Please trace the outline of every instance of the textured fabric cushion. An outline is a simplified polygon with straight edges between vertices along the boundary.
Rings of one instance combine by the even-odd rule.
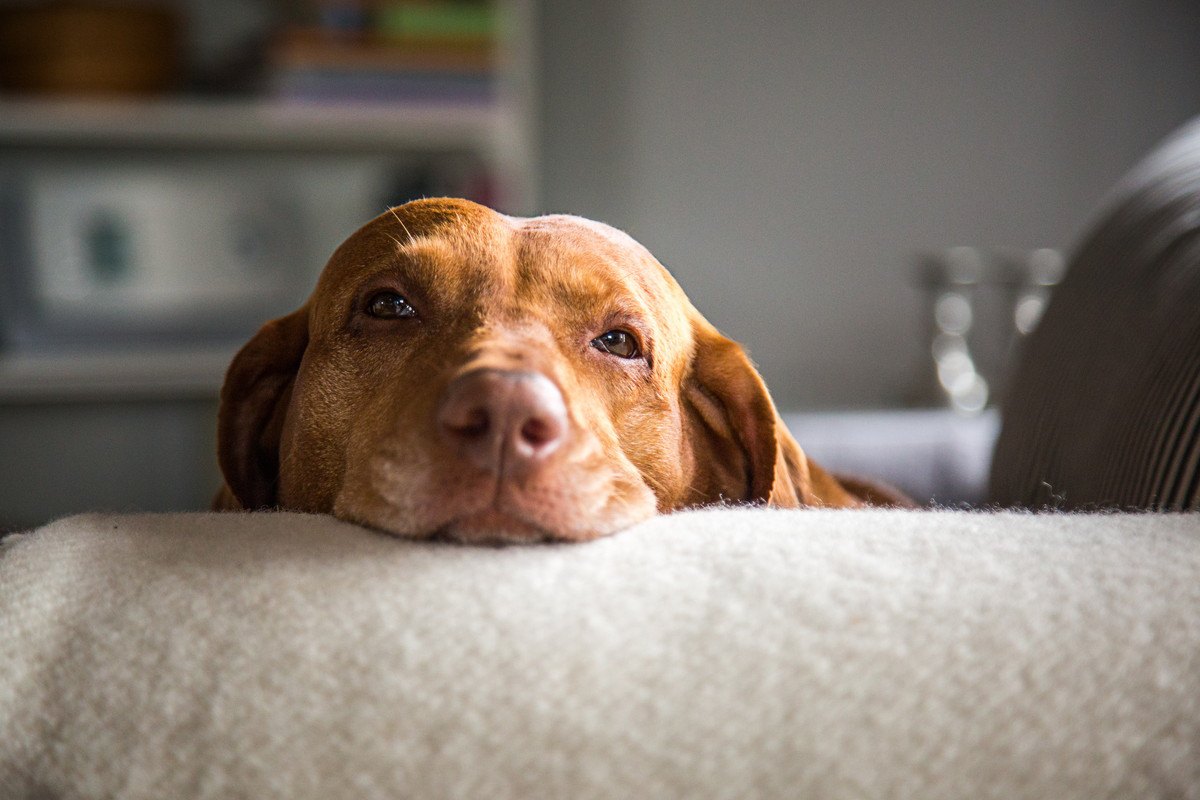
[[[322,517],[282,514],[77,517],[6,541],[0,551],[0,796],[73,798],[590,797],[843,797],[996,798],[1200,797],[1200,517],[1181,515],[1072,516],[950,512],[713,510],[658,518],[631,531],[589,544],[492,549],[403,542]]]
[[[1107,205],[1110,209],[1077,251],[1040,324],[1027,343],[1003,411],[1004,420],[993,460],[990,497],[999,504],[1072,508],[1111,506],[1171,510],[1200,509],[1200,123],[1198,119],[1175,135],[1128,176]]]

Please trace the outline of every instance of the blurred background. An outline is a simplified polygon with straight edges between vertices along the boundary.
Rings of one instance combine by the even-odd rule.
[[[915,417],[969,428],[984,451],[1015,347],[1034,325],[1074,243],[1121,174],[1167,133],[1200,111],[1200,4],[1178,0],[1132,2],[908,0],[889,4],[806,2],[448,0],[43,2],[0,0],[0,529],[24,527],[76,510],[199,510],[219,485],[214,446],[216,394],[231,354],[262,322],[301,303],[332,249],[359,225],[394,203],[426,195],[463,195],[517,214],[569,212],[607,221],[639,238],[675,274],[700,309],[727,334],[746,344],[809,451],[845,447],[864,415],[900,434]]]

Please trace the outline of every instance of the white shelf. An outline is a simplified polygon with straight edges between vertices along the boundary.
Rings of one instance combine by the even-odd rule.
[[[511,124],[501,106],[415,105],[407,106],[307,105],[256,100],[212,100],[178,99],[131,102],[96,102],[61,100],[1,99],[0,104],[0,148],[211,148],[261,150],[382,151],[410,148],[491,148]]]
[[[140,101],[95,101],[22,98],[0,95],[0,174],[18,176],[61,167],[61,162],[127,165],[185,156],[207,161],[233,153],[235,161],[252,161],[261,155],[299,164],[299,171],[327,177],[329,169],[312,156],[355,156],[334,159],[333,169],[356,175],[365,168],[356,162],[405,158],[418,152],[434,158],[468,153],[481,159],[497,180],[501,206],[512,213],[533,213],[537,205],[535,0],[500,0],[508,22],[500,42],[498,92],[495,102],[485,105],[442,103],[383,105],[334,104],[312,105],[258,98],[169,98]],[[131,399],[214,399],[235,348],[191,348],[175,351],[108,351],[97,341],[98,352],[36,354],[0,351],[0,404],[113,401]],[[330,182],[322,176],[313,186]]]
[[[43,354],[9,353],[0,358],[0,404],[142,400],[216,399],[226,370],[237,348],[236,344],[225,347],[190,348],[177,350],[159,349]]]

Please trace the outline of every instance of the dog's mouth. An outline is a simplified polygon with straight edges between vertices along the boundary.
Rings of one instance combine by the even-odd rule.
[[[503,482],[495,487],[488,501],[468,502],[451,512],[451,516],[435,528],[435,538],[474,544],[526,544],[544,542],[576,542],[592,540],[603,535],[607,532],[590,526],[581,528],[573,521],[570,507],[558,508],[547,502],[533,502]]]
[[[510,544],[527,544],[544,542],[563,541],[569,538],[546,528],[520,515],[503,511],[493,507],[459,516],[437,528],[430,538],[470,544],[497,545]]]
[[[401,459],[386,450],[348,476],[332,510],[335,516],[405,538],[487,545],[590,541],[625,528],[655,514],[654,495],[642,484],[619,480],[603,469],[577,471],[570,476],[547,472],[525,481],[505,480],[487,472],[460,467],[450,474],[432,458],[422,458],[419,449],[416,458]]]
[[[334,506],[335,516],[405,538],[485,545],[524,544],[585,541],[597,538],[607,532],[590,526],[578,527],[571,508],[558,508],[547,502],[531,502],[503,484],[486,485],[478,482],[458,487],[467,490],[415,505],[403,505],[396,502],[398,495],[392,493],[387,483],[375,484],[369,494],[343,494]]]

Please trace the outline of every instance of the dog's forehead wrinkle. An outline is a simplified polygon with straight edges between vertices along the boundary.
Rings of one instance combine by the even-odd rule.
[[[608,224],[572,215],[556,214],[522,220],[522,226],[526,231],[560,235],[573,234],[575,238],[583,238],[589,236],[596,238],[618,248],[646,252],[646,248],[630,235]]]
[[[521,236],[515,259],[516,284],[513,288],[521,297],[552,304],[567,312],[585,312],[591,315],[624,315],[647,318],[658,294],[646,270],[639,269],[626,254],[613,252],[605,247],[596,247],[594,241],[562,241],[562,231],[555,228],[542,232],[536,228]]]
[[[641,244],[624,232],[603,223],[567,215],[551,215],[517,221],[519,232],[525,240],[539,249],[552,250],[577,256],[582,253],[593,253],[603,255],[613,262],[638,262],[649,265],[657,263],[650,252]]]

